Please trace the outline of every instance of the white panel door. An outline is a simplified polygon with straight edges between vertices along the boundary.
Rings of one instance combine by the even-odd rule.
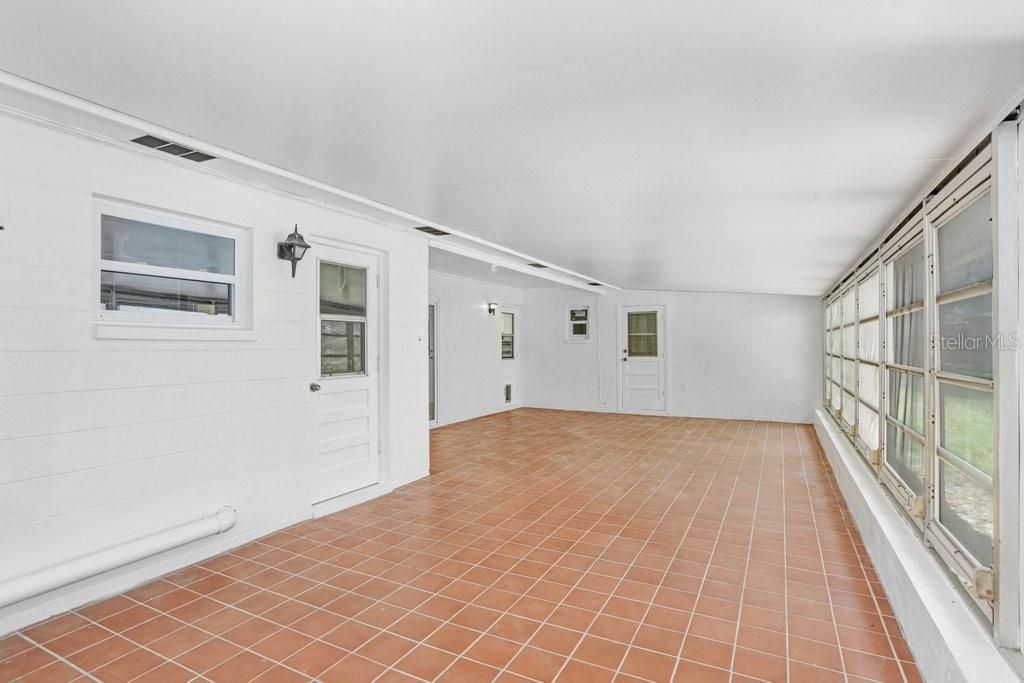
[[[619,338],[621,343],[620,370],[621,411],[626,412],[661,411],[666,410],[665,387],[666,365],[665,361],[664,308],[659,306],[630,306],[621,309]]]
[[[318,268],[316,370],[318,379],[311,385],[316,424],[315,453],[316,477],[313,487],[313,504],[380,482],[379,422],[378,401],[379,383],[377,338],[379,325],[377,259],[370,255],[317,245],[315,249]]]

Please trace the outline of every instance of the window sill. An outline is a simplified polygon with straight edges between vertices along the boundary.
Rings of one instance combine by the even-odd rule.
[[[814,412],[814,427],[841,491],[925,680],[966,681],[1009,681],[1017,679],[1009,661],[1016,653],[999,648],[992,638],[988,624],[984,624],[937,560],[925,546],[917,530],[913,528],[878,483],[869,467],[841,432],[839,425],[822,407]]]
[[[160,340],[179,341],[252,341],[256,339],[255,330],[233,326],[220,326],[189,324],[152,323],[135,321],[96,321],[93,326],[93,337],[98,339]]]

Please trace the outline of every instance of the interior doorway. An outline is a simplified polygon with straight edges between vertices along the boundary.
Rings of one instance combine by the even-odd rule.
[[[428,306],[427,350],[428,356],[428,414],[430,426],[438,423],[437,402],[438,393],[437,388],[437,302],[430,302]]]

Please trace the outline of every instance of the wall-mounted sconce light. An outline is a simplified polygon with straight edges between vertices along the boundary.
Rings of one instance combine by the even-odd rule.
[[[495,315],[498,309],[499,305],[493,302],[488,304],[487,308],[489,315]]]
[[[306,243],[303,237],[298,231],[296,223],[293,233],[289,234],[285,241],[278,243],[278,259],[287,260],[291,262],[292,277],[295,278],[297,264],[304,256],[310,245]]]

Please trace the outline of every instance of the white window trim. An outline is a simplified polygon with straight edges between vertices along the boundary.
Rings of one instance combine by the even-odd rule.
[[[252,323],[252,233],[250,229],[112,198],[96,197],[94,201],[93,254],[93,288],[91,294],[95,313],[93,336],[98,339],[144,339],[212,341],[247,341],[255,339]],[[102,219],[104,215],[113,216],[185,230],[231,238],[235,243],[235,275],[229,275],[117,261],[109,261],[101,258]],[[117,272],[159,276],[201,281],[232,284],[232,316],[146,309],[108,311],[99,303],[100,277],[103,270]]]
[[[591,339],[591,333],[594,311],[590,305],[571,305],[566,307],[565,312],[566,330],[565,343],[588,343]],[[588,326],[586,335],[577,335],[572,332],[573,325],[578,323],[571,320],[571,310],[587,309],[587,321],[584,323]]]

